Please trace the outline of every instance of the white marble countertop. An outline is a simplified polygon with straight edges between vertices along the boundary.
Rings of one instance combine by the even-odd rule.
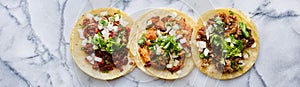
[[[262,87],[266,86],[273,87],[300,87],[300,24],[300,0],[290,0],[286,1],[280,0],[249,0],[245,1],[241,0],[187,0],[188,6],[183,2],[179,0],[122,0],[118,1],[114,0],[0,0],[0,78],[0,87],[46,87],[50,86],[59,87],[87,87],[91,86],[104,87],[159,87],[213,87]],[[261,44],[257,61],[254,66],[246,73],[242,76],[238,78],[230,80],[222,81],[210,78],[203,74],[196,68],[187,76],[181,79],[175,80],[165,80],[153,78],[143,73],[137,68],[131,73],[123,77],[110,81],[97,80],[83,73],[75,64],[70,54],[69,47],[69,39],[72,27],[79,16],[86,11],[98,7],[115,7],[125,11],[132,16],[138,11],[146,8],[169,7],[183,11],[195,19],[202,13],[207,10],[222,7],[232,7],[240,10],[253,19],[258,28]]]

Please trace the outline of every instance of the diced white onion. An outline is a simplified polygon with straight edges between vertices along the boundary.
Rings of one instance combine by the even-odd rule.
[[[94,60],[93,57],[89,56],[87,56],[86,59],[92,64],[94,64]]]
[[[121,20],[120,19],[120,24],[125,27],[128,23],[128,22]]]
[[[239,60],[238,64],[239,62],[241,65],[239,66],[244,66],[245,65],[243,61],[244,60]]]
[[[243,53],[243,57],[246,58],[250,57],[249,56],[248,53]]]
[[[207,56],[209,52],[209,51],[206,47],[204,51],[205,52],[203,52],[205,56]]]
[[[93,59],[93,57],[89,56],[87,56],[87,60],[90,61],[94,60]]]
[[[172,68],[172,63],[171,65],[170,63],[166,65],[166,68]]]
[[[176,36],[176,39],[178,39],[184,36],[180,34]]]
[[[103,29],[103,25],[102,24],[98,24],[98,29],[101,30]]]
[[[209,35],[212,31],[211,28],[212,30],[212,26],[210,25],[206,30],[206,36],[208,41],[209,39]]]
[[[177,15],[177,13],[176,12],[172,12],[172,15],[171,15],[174,19]]]
[[[78,32],[81,39],[84,39],[83,30],[82,29],[78,29]]]
[[[234,47],[234,44],[232,43],[230,43],[230,47]]]
[[[157,43],[156,46],[156,54],[159,55],[160,54],[162,49],[160,47]]]
[[[180,61],[176,60],[175,59],[173,67],[174,66],[176,66],[180,63],[178,62]]]
[[[86,16],[88,19],[92,19],[93,17],[93,15],[89,13],[87,13]]]
[[[171,36],[175,36],[176,35],[176,31],[172,29],[172,31],[171,29],[169,33]]]
[[[172,28],[170,26],[166,26],[167,32]]]
[[[102,58],[98,57],[96,57],[95,55],[94,60],[98,62],[102,62]]]
[[[160,30],[157,30],[156,34],[159,36],[161,36],[161,34]]]
[[[242,57],[242,53],[240,53],[236,56],[241,57]]]
[[[102,35],[103,35],[104,39],[109,39],[109,31],[106,29],[105,29],[101,31]]]
[[[231,42],[231,40],[228,36],[228,38],[225,38],[226,43],[227,42]]]
[[[94,20],[98,22],[99,21],[102,19],[103,18],[101,18],[97,16],[96,17],[95,15]]]
[[[88,40],[87,39],[83,39],[85,40],[82,40],[82,46],[85,46],[87,44]]]
[[[95,50],[98,49],[98,46],[94,45],[93,46],[92,48]]]
[[[182,49],[182,45],[180,44],[178,44],[179,48]]]
[[[256,47],[256,43],[253,43],[251,47],[251,48],[255,48]]]
[[[120,19],[119,15],[118,14],[114,15],[115,17],[115,21],[119,21]]]
[[[112,29],[113,27],[113,23],[108,23],[107,29],[110,31],[114,30]]]
[[[183,71],[179,70],[175,73],[180,74],[181,74],[181,72]]]
[[[150,21],[147,21],[147,25],[151,25],[152,24],[152,20],[148,20]]]
[[[178,58],[178,54],[177,56],[174,52],[172,55],[172,58]]]
[[[173,27],[173,29],[178,30],[179,29],[179,25],[177,24],[176,23]]]
[[[187,38],[182,38],[184,39],[180,39],[180,43],[182,44],[187,42],[186,39]]]
[[[113,26],[112,28],[114,32],[117,32],[118,30],[118,26]]]
[[[202,48],[206,48],[206,42],[202,41],[197,41],[197,47]]]

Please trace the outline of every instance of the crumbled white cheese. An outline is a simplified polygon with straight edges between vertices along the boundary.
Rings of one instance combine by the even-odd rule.
[[[207,56],[209,52],[209,51],[206,47],[203,53],[206,57]]]
[[[102,58],[98,57],[96,57],[95,55],[94,60],[98,62],[102,62]]]
[[[83,39],[85,40],[82,40],[82,46],[85,46],[87,44],[88,40],[87,39]]]
[[[152,20],[148,20],[150,21],[147,21],[147,25],[151,25],[152,24]]]
[[[172,68],[172,63],[171,65],[170,63],[166,65],[166,68]]]
[[[87,13],[86,16],[86,18],[91,19],[93,18],[93,15],[89,13]]]
[[[82,29],[78,29],[78,32],[81,39],[84,39],[83,30]]]
[[[184,39],[180,39],[180,43],[182,44],[187,42],[186,38],[182,38]]]
[[[246,58],[250,57],[249,56],[248,53],[243,53],[243,57]]]
[[[175,59],[173,66],[177,66],[179,63],[179,61]]]
[[[107,11],[103,12],[101,12],[100,15],[103,16],[107,15]]]
[[[226,43],[227,42],[231,42],[231,40],[228,36],[228,38],[225,38]]]
[[[128,23],[128,22],[121,20],[120,19],[120,24],[125,27]]]
[[[171,15],[174,19],[177,15],[177,13],[176,12],[172,12],[172,15]]]
[[[173,29],[177,30],[180,29],[178,24],[175,24],[173,27]]]
[[[197,47],[202,48],[206,48],[206,42],[202,41],[197,41]]]
[[[176,36],[176,40],[184,36],[180,34]]]
[[[253,43],[251,47],[251,48],[255,48],[256,47],[256,43]]]

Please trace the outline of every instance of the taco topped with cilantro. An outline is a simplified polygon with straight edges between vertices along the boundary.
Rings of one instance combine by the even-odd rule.
[[[133,20],[120,10],[113,8],[101,8],[99,9],[95,9],[88,12],[83,15],[76,23],[73,29],[71,36],[71,40],[70,46],[72,55],[74,60],[78,67],[82,70],[87,74],[95,78],[105,80],[110,80],[119,77],[128,73],[133,70],[135,66],[127,45],[131,39],[130,37],[131,27],[133,23]]]
[[[190,46],[190,42],[193,29],[194,25],[195,24],[191,18],[179,11],[172,9],[161,8],[159,9],[154,9],[146,13],[142,16],[135,22],[135,26],[137,35],[133,42],[134,46],[130,50],[135,51],[136,55],[135,60],[139,68],[143,71],[152,76],[165,79],[175,79],[183,77],[187,75],[193,68],[193,63],[191,57]]]
[[[218,79],[230,79],[235,78],[242,75],[250,69],[257,59],[259,46],[259,39],[257,30],[254,24],[250,18],[246,16],[240,11],[230,8],[219,8],[217,9],[208,11],[201,16],[198,21],[199,25],[193,35],[193,46],[192,50],[193,54],[193,58],[196,65],[203,73],[211,77]]]

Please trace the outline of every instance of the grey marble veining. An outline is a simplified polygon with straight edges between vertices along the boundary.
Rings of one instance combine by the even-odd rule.
[[[167,87],[171,86],[178,87],[258,87],[270,86],[268,87],[296,87],[300,86],[300,25],[300,6],[300,0],[294,0],[285,1],[279,0],[253,0],[249,1],[231,0],[187,0],[183,2],[180,0],[91,0],[0,0],[0,78],[0,87],[38,87],[36,86],[45,87],[59,86],[64,87],[92,87],[96,86],[105,87],[137,87]],[[75,64],[72,59],[69,49],[69,39],[72,28],[77,18],[90,9],[102,7],[113,7],[118,8],[126,12],[132,16],[139,15],[143,10],[151,8],[166,7],[174,8],[184,12],[196,20],[198,16],[207,10],[222,7],[232,7],[240,10],[250,17],[256,24],[260,38],[261,44],[257,61],[251,69],[241,77],[235,79],[223,81],[218,80],[207,77],[195,68],[189,75],[181,79],[175,80],[164,80],[151,77],[145,74],[136,68],[133,72],[123,77],[110,81],[103,81],[92,78],[83,73]]]

